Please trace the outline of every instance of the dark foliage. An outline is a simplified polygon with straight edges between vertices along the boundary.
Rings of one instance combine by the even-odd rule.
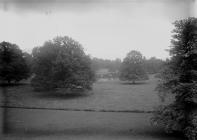
[[[170,105],[161,108],[155,113],[155,117],[153,119],[154,123],[159,124],[163,124],[165,127],[167,132],[179,131],[183,133],[191,140],[197,140],[197,112],[196,108],[197,100],[197,18],[189,18],[187,19],[181,20],[174,22],[175,28],[173,31],[173,36],[172,43],[170,51],[171,58],[167,65],[167,66],[160,76],[161,80],[157,88],[160,92],[167,92],[175,95],[175,101]]]
[[[125,80],[132,81],[134,83],[136,82],[134,81],[141,80],[147,80],[148,78],[148,77],[143,67],[144,59],[141,53],[137,51],[133,50],[134,51],[130,51],[124,59],[121,66],[120,74],[120,78],[121,80]]]
[[[12,44],[8,42],[1,42],[0,45],[0,79],[2,82],[6,82],[10,83],[14,81],[14,82],[18,82],[22,80],[23,79],[27,79],[30,75],[29,71],[30,69],[28,66],[26,59],[25,60],[25,55],[16,44]]]
[[[59,88],[74,89],[78,88],[81,89],[90,89],[94,81],[94,74],[91,68],[91,61],[90,57],[85,54],[81,45],[77,42],[70,38],[66,36],[64,37],[57,37],[52,40],[45,42],[43,46],[34,48],[32,53],[33,57],[33,71],[35,75],[31,82],[33,87],[38,90],[50,90]]]
[[[33,60],[33,59],[32,55],[26,52],[24,52],[23,55],[24,58],[28,67],[28,70],[30,73],[31,76],[32,74]]]

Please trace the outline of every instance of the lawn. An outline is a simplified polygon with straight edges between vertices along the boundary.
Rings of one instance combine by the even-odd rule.
[[[106,139],[145,140],[179,140],[174,136],[170,136],[164,133],[163,129],[159,127],[153,127],[150,122],[151,115],[153,114],[145,112],[153,111],[154,108],[162,104],[155,90],[157,84],[157,80],[152,74],[147,82],[141,82],[133,85],[126,82],[122,82],[118,80],[110,81],[98,81],[93,85],[93,90],[83,93],[67,94],[69,93],[62,94],[63,91],[59,92],[36,92],[28,85],[24,85],[9,87],[7,87],[6,92],[7,97],[6,100],[6,106],[32,108],[50,108],[50,110],[36,109],[8,108],[3,111],[3,108],[0,109],[0,117],[7,116],[4,118],[0,118],[0,125],[8,127],[9,131],[9,135],[4,135],[0,137],[6,140],[28,139],[37,140],[45,139],[49,140],[56,139],[60,140],[67,139]],[[1,105],[5,105],[5,99],[1,98]],[[62,110],[52,110],[55,109],[66,109],[66,111]],[[1,90],[1,97],[3,94],[3,90]],[[169,103],[169,99],[164,103]]]
[[[133,113],[101,112],[62,111],[52,110],[20,109],[9,109],[9,114],[14,114],[9,116],[8,117],[7,126],[9,126],[9,131],[8,135],[2,136],[3,140],[51,140],[99,140],[181,140],[181,138],[176,136],[170,135],[165,134],[161,128],[151,126],[150,121],[151,113]]]
[[[141,111],[153,111],[155,107],[156,107],[162,104],[155,89],[157,83],[157,79],[152,74],[149,80],[143,83],[139,83],[134,85],[123,82],[117,80],[113,81],[100,81],[96,82],[93,86],[93,90],[83,93],[77,94],[79,93],[69,94],[65,94],[53,92],[36,92],[28,85],[24,85],[7,88],[7,98],[8,104],[6,105],[13,106],[25,107],[58,108],[74,109],[107,110],[114,110],[121,111],[119,110],[132,111],[136,110]],[[1,106],[3,103],[1,100]]]

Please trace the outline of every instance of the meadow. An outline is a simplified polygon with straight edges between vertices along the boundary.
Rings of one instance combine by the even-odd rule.
[[[61,91],[35,92],[30,85],[24,85],[9,87],[8,86],[6,91],[7,101],[7,106],[27,107],[46,108],[72,109],[108,110],[123,111],[153,111],[155,107],[165,103],[166,102],[162,103],[155,88],[157,84],[158,79],[153,76],[155,75],[149,75],[150,79],[144,82],[139,82],[135,84],[131,84],[127,82],[124,82],[117,80],[99,81],[95,82],[91,91],[72,93],[68,93]],[[4,105],[3,101],[1,101],[1,105]]]
[[[6,120],[1,118],[5,122],[0,122],[1,125],[6,125],[9,129],[9,135],[1,136],[5,139],[31,139],[35,140],[42,139],[129,139],[152,140],[156,139],[163,140],[172,140],[181,139],[174,136],[170,136],[164,133],[163,128],[151,126],[150,119],[152,115],[151,111],[154,111],[154,108],[160,106],[158,105],[169,103],[170,100],[164,103],[161,102],[155,90],[158,80],[154,75],[150,75],[150,80],[143,82],[139,82],[135,84],[131,84],[127,82],[123,82],[118,80],[98,81],[93,85],[93,90],[87,92],[77,93],[65,93],[64,91],[38,92],[33,91],[29,84],[10,87],[6,87],[6,103],[5,100],[1,100],[1,106],[6,106],[11,107],[6,109]],[[2,107],[0,113],[2,113],[3,108]]]

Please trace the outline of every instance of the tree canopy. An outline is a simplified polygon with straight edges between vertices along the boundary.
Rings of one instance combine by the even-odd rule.
[[[124,59],[121,66],[120,74],[120,78],[121,80],[125,80],[132,81],[133,83],[137,80],[144,80],[148,79],[148,77],[146,73],[143,68],[144,58],[140,52],[138,51],[133,50],[131,51],[130,51]]]
[[[13,82],[11,81],[17,82],[23,79],[25,79],[29,77],[29,68],[26,61],[25,56],[24,54],[16,44],[13,44],[5,41],[0,43],[0,79],[3,81],[7,81],[8,83]]]
[[[158,124],[164,124],[167,132],[171,132],[178,131],[183,132],[188,138],[192,140],[197,139],[197,115],[195,106],[197,105],[197,46],[197,18],[187,18],[189,19],[179,20],[174,23],[175,27],[172,38],[171,42],[170,51],[171,58],[168,63],[167,67],[165,69],[161,74],[161,79],[159,84],[157,88],[160,92],[167,92],[175,95],[175,100],[171,105],[161,107],[155,114],[155,117],[152,119]]]
[[[48,41],[45,42],[43,46],[37,47],[34,48],[32,53],[33,57],[33,71],[35,75],[33,79],[32,80],[32,84],[35,89],[45,89],[43,90],[49,89],[62,88],[60,87],[73,89],[75,88],[90,89],[94,80],[94,74],[91,68],[91,60],[89,56],[85,54],[81,45],[76,41],[71,38],[65,36],[63,37],[57,37],[52,40]]]

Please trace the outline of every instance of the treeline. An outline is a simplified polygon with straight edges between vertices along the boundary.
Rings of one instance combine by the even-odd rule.
[[[57,84],[62,86],[61,80],[65,85],[75,81],[75,84],[86,86],[85,85],[88,80],[85,81],[84,77],[91,77],[91,83],[94,81],[93,74],[102,69],[106,69],[110,72],[104,76],[118,79],[122,68],[123,62],[118,58],[114,60],[110,60],[97,58],[91,58],[85,54],[82,47],[79,43],[68,37],[57,37],[52,40],[47,41],[41,46],[33,48],[32,53],[22,52],[18,45],[10,43],[5,41],[0,43],[0,81],[6,81],[9,85],[12,81],[16,83],[22,80],[27,78],[32,77],[32,86],[43,87],[58,87]],[[153,74],[158,73],[161,69],[164,62],[163,60],[154,57],[147,59],[142,55],[140,66],[148,74]],[[128,67],[135,67],[135,65],[132,65]],[[84,81],[79,82],[82,78]],[[87,75],[88,71],[91,75]],[[50,82],[50,85],[45,84]],[[86,87],[90,88],[87,84]]]
[[[111,72],[115,72],[119,71],[121,64],[121,59],[118,59],[118,58],[114,60],[104,59],[96,58],[92,58],[92,67],[94,71],[97,71],[101,69],[107,69]]]
[[[114,60],[104,59],[96,58],[92,58],[92,67],[94,71],[97,71],[101,69],[108,69],[110,73],[111,72],[119,72],[121,67],[122,62],[121,59],[117,58]],[[143,61],[143,65],[142,63],[143,69],[147,72],[145,73],[151,74],[155,74],[159,72],[162,68],[162,67],[165,62],[164,60],[156,58],[157,57],[151,57],[150,59],[146,59],[144,56]]]
[[[152,57],[149,59],[144,58],[144,67],[145,71],[149,74],[155,74],[160,72],[165,62],[164,60],[156,58],[157,57]]]
[[[89,56],[85,54],[82,46],[76,41],[69,37],[65,36],[63,37],[57,37],[52,40],[46,41],[43,45],[33,48],[32,53],[30,54],[22,52],[18,45],[10,43],[5,41],[0,43],[0,83],[7,84],[16,83],[24,79],[31,77],[31,84],[35,90],[52,90],[60,88],[71,89],[78,89],[82,90],[87,89],[91,89],[92,85],[95,80],[94,72],[91,67],[91,60]]]

